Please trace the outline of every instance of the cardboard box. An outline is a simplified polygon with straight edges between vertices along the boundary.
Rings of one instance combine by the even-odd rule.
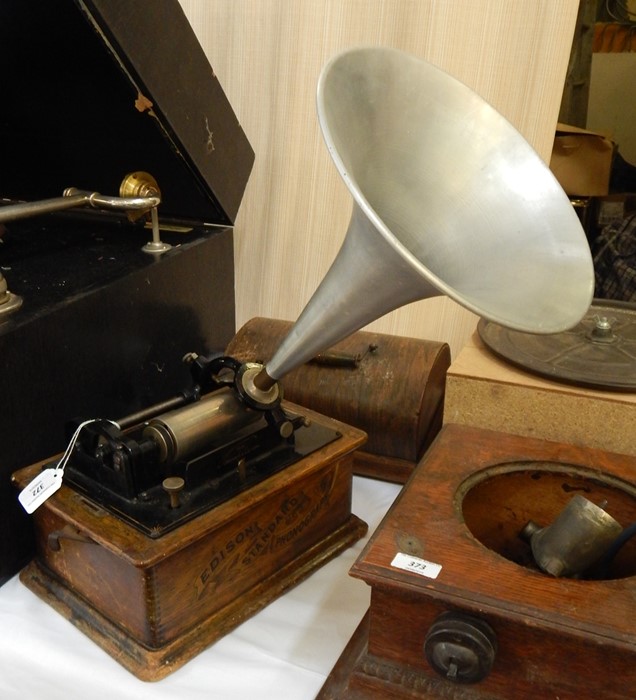
[[[567,194],[581,196],[604,196],[608,194],[614,147],[613,142],[603,135],[564,124],[558,124],[550,162],[550,168]]]

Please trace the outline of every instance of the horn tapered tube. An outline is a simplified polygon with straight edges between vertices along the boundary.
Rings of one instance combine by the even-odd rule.
[[[441,294],[439,290],[415,269],[406,255],[387,245],[375,230],[374,224],[358,206],[354,205],[350,225],[341,249],[313,296],[265,369],[269,377],[280,379],[293,368],[311,359],[320,352],[379,317],[412,301]]]
[[[270,377],[265,366],[254,378],[254,384],[256,388],[262,391],[267,391],[273,387],[277,380],[271,377]]]
[[[572,205],[545,163],[510,123],[468,87],[426,62],[393,49],[379,47],[350,50],[336,57],[323,69],[318,86],[318,116],[327,148],[354,200],[351,220],[343,245],[327,274],[258,381],[280,380],[287,372],[363,326],[406,303],[443,294],[477,314],[510,328],[533,333],[558,333],[575,325],[587,312],[593,297],[594,275],[589,245]]]

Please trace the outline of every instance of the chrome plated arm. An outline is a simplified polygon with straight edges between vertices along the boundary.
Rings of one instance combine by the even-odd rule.
[[[0,207],[0,223],[33,217],[39,215],[84,206],[89,206],[93,208],[120,211],[147,211],[157,207],[160,203],[161,199],[158,193],[152,196],[140,197],[124,197],[104,196],[99,193],[80,190],[76,188],[67,188],[62,197],[48,199],[32,202],[18,203]]]
[[[161,202],[160,190],[154,178],[148,173],[139,171],[126,175],[120,187],[120,196],[105,196],[97,192],[86,191],[75,188],[67,188],[60,197],[30,202],[21,202],[16,204],[0,205],[0,238],[3,223],[68,209],[86,206],[99,209],[128,212],[128,217],[132,222],[150,212],[154,239],[143,247],[144,251],[153,254],[160,254],[170,249],[170,245],[161,241],[160,236],[157,208]],[[0,318],[17,309],[22,305],[22,298],[10,292],[6,281],[0,271]]]

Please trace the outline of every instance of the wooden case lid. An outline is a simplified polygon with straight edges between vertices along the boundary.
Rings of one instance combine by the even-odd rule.
[[[417,462],[439,429],[437,419],[443,404],[446,372],[450,363],[450,351],[447,343],[361,331],[357,331],[310,362],[289,372],[281,381],[285,398],[364,430],[369,435],[365,451],[381,457],[408,461],[412,465]],[[242,361],[264,362],[269,359],[292,326],[291,322],[273,319],[253,318],[242,327],[226,349],[227,353]]]

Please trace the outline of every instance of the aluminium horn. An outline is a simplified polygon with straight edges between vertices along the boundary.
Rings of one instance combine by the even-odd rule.
[[[281,346],[253,383],[265,391],[286,373],[363,326],[398,307],[417,300],[445,294],[478,315],[514,329],[538,333],[556,333],[574,326],[590,307],[595,278],[588,243],[572,205],[545,163],[508,121],[468,87],[429,63],[394,49],[376,47],[349,50],[333,58],[320,73],[317,96],[318,115],[326,145],[354,200],[350,226],[335,261]]]

